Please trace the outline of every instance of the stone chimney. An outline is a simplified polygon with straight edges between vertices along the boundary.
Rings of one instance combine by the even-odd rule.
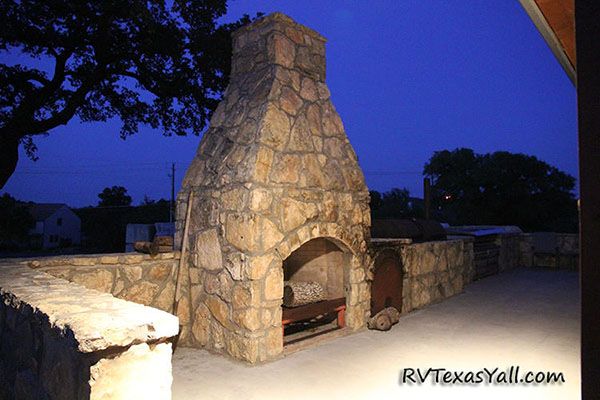
[[[188,238],[189,279],[183,282],[188,294],[179,315],[183,326],[180,340],[184,345],[201,346],[252,362],[276,358],[282,351],[282,325],[283,261],[295,250],[312,239],[325,238],[336,244],[348,257],[348,264],[336,266],[344,271],[346,303],[346,324],[351,330],[364,327],[368,314],[370,297],[367,276],[367,245],[370,223],[367,188],[354,151],[346,136],[342,122],[330,100],[330,94],[325,82],[325,39],[314,31],[297,23],[281,13],[273,13],[233,33],[233,56],[230,82],[185,176],[177,202],[177,243],[182,236],[189,192],[194,191]]]

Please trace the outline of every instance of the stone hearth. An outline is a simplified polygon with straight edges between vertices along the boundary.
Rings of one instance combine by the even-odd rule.
[[[184,281],[185,296],[178,312],[182,326],[179,345],[203,347],[251,362],[257,362],[275,358],[282,353],[282,302],[284,275],[283,262],[296,250],[313,239],[325,240],[335,246],[335,255],[319,267],[324,278],[331,277],[331,290],[346,297],[346,326],[354,330],[364,327],[369,314],[370,292],[367,280],[369,259],[367,253],[370,222],[367,188],[354,151],[346,136],[342,122],[330,100],[330,94],[325,82],[325,39],[316,32],[298,24],[284,14],[274,13],[234,32],[232,70],[229,86],[213,117],[183,182],[177,201],[177,244],[182,237],[189,193],[194,193],[189,226],[187,265],[189,272]]]

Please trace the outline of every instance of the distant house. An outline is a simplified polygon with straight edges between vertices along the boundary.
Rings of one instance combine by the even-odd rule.
[[[66,204],[46,203],[40,204],[30,204],[29,211],[35,222],[35,227],[29,232],[32,238],[32,242],[38,247],[46,249],[64,246],[79,245],[81,242],[81,220]]]
[[[424,209],[424,199],[415,197],[409,197],[408,202],[408,207],[413,210],[418,209]]]

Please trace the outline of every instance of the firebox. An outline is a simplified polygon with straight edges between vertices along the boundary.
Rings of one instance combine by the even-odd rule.
[[[251,362],[257,362],[280,357],[291,309],[308,313],[308,320],[331,314],[339,324],[351,330],[365,326],[370,306],[367,245],[370,223],[367,188],[354,151],[345,133],[342,122],[331,101],[325,78],[325,39],[316,32],[295,22],[279,12],[260,19],[233,33],[233,55],[230,82],[185,176],[177,201],[177,242],[185,241],[188,251],[182,259],[186,268],[178,310],[181,326],[180,345],[203,347]],[[290,290],[305,300],[286,305]],[[311,288],[316,292],[306,298]]]
[[[338,328],[345,327],[346,291],[346,280],[344,274],[344,266],[350,263],[350,254],[343,244],[336,244],[332,240],[317,238],[304,244],[283,261],[284,279],[284,291],[282,309],[284,332],[284,344],[297,342],[332,330],[331,323]]]

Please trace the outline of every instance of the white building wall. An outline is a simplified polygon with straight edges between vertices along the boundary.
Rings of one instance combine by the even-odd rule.
[[[58,210],[44,221],[43,248],[51,248],[59,246],[61,240],[70,239],[73,245],[79,245],[81,242],[81,222],[78,216],[72,211],[68,207],[64,206]],[[56,241],[51,240],[52,236],[56,237]],[[59,219],[61,220],[61,224],[59,226]]]

